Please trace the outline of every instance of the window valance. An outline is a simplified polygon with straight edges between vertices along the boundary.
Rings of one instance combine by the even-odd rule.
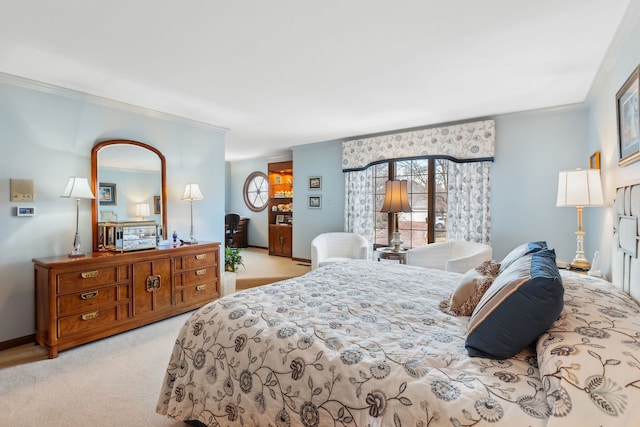
[[[362,170],[376,163],[392,160],[432,157],[444,158],[457,162],[467,162],[492,161],[494,156],[495,134],[495,120],[486,120],[473,122],[377,136],[344,141],[342,145],[342,163],[343,172]]]

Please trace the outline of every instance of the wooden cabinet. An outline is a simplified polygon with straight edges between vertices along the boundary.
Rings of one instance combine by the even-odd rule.
[[[268,167],[269,191],[269,199],[268,203],[269,217],[269,255],[292,257],[292,248],[293,200],[293,161],[284,161],[286,162],[269,163]]]
[[[195,309],[220,296],[219,243],[201,243],[199,244],[127,253],[94,253],[82,258],[70,258],[65,256],[34,259],[36,311],[36,341],[49,351],[49,358],[56,358],[59,351],[122,332]]]
[[[288,257],[292,257],[292,246],[291,242],[292,236],[292,227],[288,225],[279,225],[269,224],[269,254],[279,256]]]

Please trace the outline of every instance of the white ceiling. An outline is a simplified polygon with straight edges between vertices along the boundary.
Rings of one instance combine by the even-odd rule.
[[[126,0],[0,0],[0,71],[227,128],[226,160],[235,160],[279,154],[291,146],[363,134],[582,102],[586,95],[630,0],[281,0]]]

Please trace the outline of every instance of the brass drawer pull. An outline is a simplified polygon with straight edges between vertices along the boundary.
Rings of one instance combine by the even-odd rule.
[[[198,260],[202,260],[206,258],[207,254],[206,253],[204,254],[199,254],[194,257]]]
[[[161,288],[161,278],[160,274],[155,276],[148,276],[146,280],[146,284],[147,290],[148,291],[150,292],[155,291]]]
[[[203,284],[196,286],[196,291],[201,291],[205,289],[206,289],[207,285],[206,284]]]
[[[207,270],[206,269],[202,269],[200,270],[196,270],[195,274],[198,276],[200,276],[205,275]]]
[[[81,273],[81,277],[84,279],[94,278],[98,276],[98,270],[93,270],[95,271],[83,272]]]
[[[86,300],[94,298],[98,295],[98,291],[92,291],[94,292],[89,292],[81,294],[81,299]]]
[[[95,319],[98,315],[99,312],[98,311],[94,311],[94,312],[83,314],[81,317],[83,321]]]

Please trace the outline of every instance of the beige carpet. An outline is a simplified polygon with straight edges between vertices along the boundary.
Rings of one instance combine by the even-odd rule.
[[[191,313],[187,313],[131,331],[61,352],[58,358],[49,360],[45,351],[38,345],[25,345],[0,352],[0,426],[41,427],[73,427],[77,426],[108,427],[186,427],[184,423],[156,414],[155,409],[161,384],[173,344],[181,326]],[[245,267],[238,272],[238,290],[300,275],[309,271],[310,267],[290,259],[279,257],[270,257],[264,249],[249,248],[241,250]]]
[[[248,248],[240,249],[244,266],[240,266],[237,272],[236,285],[236,290],[245,289],[278,281],[302,275],[310,271],[310,264],[283,257],[275,256],[269,256],[267,249],[255,248]]]
[[[185,427],[184,423],[172,420],[154,412],[172,346],[180,328],[190,314],[188,313],[128,332],[61,352],[58,358],[49,360],[44,350],[36,345],[27,345],[0,352],[0,378],[0,426],[23,426],[70,427],[81,426],[112,427],[116,426]]]

